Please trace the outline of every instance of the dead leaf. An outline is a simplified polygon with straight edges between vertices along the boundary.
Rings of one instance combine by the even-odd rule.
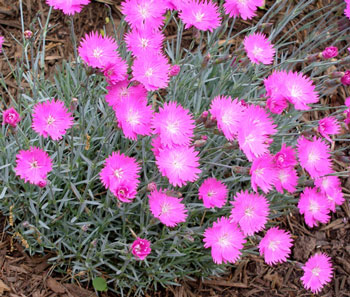
[[[0,282],[0,294],[2,295],[5,291],[10,292],[11,290],[1,279]]]
[[[66,292],[66,291],[65,287],[54,279],[52,278],[48,278],[46,282],[47,286],[54,292],[60,294],[62,294]]]

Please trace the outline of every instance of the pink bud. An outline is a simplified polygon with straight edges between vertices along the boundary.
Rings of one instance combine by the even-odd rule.
[[[152,182],[148,184],[147,187],[147,191],[151,192],[157,189],[157,187],[156,183]]]
[[[177,76],[180,71],[180,66],[178,65],[173,65],[170,70],[169,74],[172,78],[172,76]]]
[[[43,188],[47,185],[47,181],[46,180],[43,180],[39,181],[38,186],[42,188]]]
[[[325,59],[329,59],[337,56],[338,54],[338,48],[333,46],[331,47],[329,47],[325,48],[325,49],[322,53],[322,57]]]
[[[350,71],[348,70],[347,70],[341,79],[341,83],[344,85],[350,85]]]
[[[18,122],[21,120],[18,113],[17,112],[14,108],[10,108],[10,109],[4,111],[3,114],[3,125],[6,124],[8,124],[14,127],[16,127]]]
[[[29,30],[26,30],[25,32],[24,30],[24,34],[23,32],[25,39],[29,39],[33,36],[33,32]]]
[[[144,260],[151,251],[150,245],[150,241],[149,241],[146,239],[137,238],[133,243],[131,247],[132,254],[137,258],[140,260]]]

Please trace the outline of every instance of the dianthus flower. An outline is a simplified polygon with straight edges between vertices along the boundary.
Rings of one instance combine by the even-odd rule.
[[[292,167],[289,167],[285,168],[276,168],[277,170],[277,179],[274,183],[275,188],[278,192],[283,193],[283,189],[287,190],[288,192],[293,193],[296,191],[296,187],[298,183],[298,177],[296,169]]]
[[[90,0],[46,0],[46,3],[50,6],[51,6],[55,9],[59,9],[63,11],[64,14],[73,15],[77,12],[79,13],[81,10],[83,5],[86,5],[90,3]]]
[[[169,78],[169,74],[170,66],[166,57],[160,54],[149,52],[144,56],[136,58],[132,67],[133,74],[134,80],[138,81],[143,84],[148,91],[153,91],[161,88],[165,88],[168,86]]]
[[[187,211],[184,204],[180,202],[182,202],[182,198],[178,198],[166,195],[166,190],[162,190],[158,191],[156,190],[151,192],[149,196],[149,200],[150,210],[153,215],[157,218],[165,225],[169,227],[175,227],[178,223],[186,221],[187,215]]]
[[[328,136],[331,135],[340,134],[340,128],[341,128],[336,118],[329,116],[319,120],[318,132],[325,138],[329,141],[332,142],[332,139]]]
[[[16,175],[23,179],[26,182],[37,185],[42,186],[40,185],[46,184],[47,175],[52,169],[52,161],[48,154],[40,148],[34,147],[30,147],[30,150],[21,150],[16,156],[16,167],[14,168]]]
[[[16,127],[17,125],[20,121],[21,120],[19,115],[17,111],[12,107],[8,109],[3,111],[3,123],[1,124],[8,124],[12,126],[12,127]]]
[[[212,32],[214,28],[215,29],[220,26],[220,16],[217,4],[209,0],[202,0],[204,1],[196,0],[192,0],[186,5],[182,5],[182,10],[179,15],[179,18],[184,22],[186,30],[192,26],[196,27],[199,30],[207,31],[208,30]]]
[[[165,13],[166,7],[164,0],[127,0],[122,3],[121,12],[125,15],[125,19],[133,29],[149,29],[153,28],[158,29],[163,25],[164,18],[163,14]]]
[[[256,232],[261,231],[264,227],[268,219],[269,211],[269,204],[267,200],[264,196],[257,194],[252,193],[248,193],[248,191],[242,191],[236,194],[235,199],[232,203],[233,206],[230,217],[230,221],[239,224],[245,236],[251,236]]]
[[[133,243],[131,247],[132,254],[138,259],[141,260],[143,260],[150,254],[151,250],[150,246],[151,244],[149,240],[145,239],[137,238]]]
[[[102,37],[99,33],[95,32],[90,32],[90,34],[86,34],[82,40],[78,49],[79,54],[83,61],[90,66],[96,68],[103,69],[107,66],[110,65],[119,58],[117,50],[118,46],[114,39],[108,36]]]
[[[239,258],[242,253],[241,250],[243,249],[245,241],[244,236],[238,227],[236,223],[231,223],[229,219],[224,217],[220,217],[217,221],[213,223],[213,226],[206,229],[204,233],[204,240],[203,238],[205,248],[211,248],[211,255],[213,260],[215,264],[230,263],[235,263]]]
[[[286,99],[282,96],[277,96],[273,97],[268,97],[266,101],[266,105],[269,110],[273,113],[277,114],[281,114],[288,106],[288,103]]]
[[[119,152],[114,152],[104,161],[104,166],[100,173],[100,178],[105,188],[110,190],[120,201],[128,203],[136,196],[136,191],[139,181],[138,179],[139,177],[140,166],[136,162],[135,158],[127,156]]]
[[[188,182],[192,182],[196,181],[201,171],[198,167],[199,167],[199,162],[198,152],[195,151],[193,147],[174,147],[172,148],[168,148],[160,149],[159,154],[156,158],[156,163],[158,168],[162,175],[169,179],[169,183],[175,186],[180,186],[184,185]]]
[[[4,37],[2,36],[0,36],[0,53],[2,53],[2,45],[4,41]]]
[[[339,188],[341,187],[341,183],[339,177],[335,176],[323,176],[325,177],[316,178],[315,181],[315,186],[319,188],[321,192],[327,193],[333,189],[335,188]]]
[[[193,130],[195,127],[193,118],[189,111],[185,109],[180,105],[175,102],[164,103],[163,107],[159,108],[159,112],[155,114],[152,122],[152,126],[154,129],[154,134],[158,134],[162,145],[170,148],[177,145],[185,146],[189,145],[193,136]]]
[[[322,53],[322,57],[325,59],[329,59],[337,56],[338,54],[338,48],[334,46],[329,47],[325,48],[325,49]]]
[[[116,56],[113,60],[105,65],[102,69],[102,70],[107,82],[112,85],[124,80],[127,78],[127,69],[128,67],[125,61],[118,56]]]
[[[172,65],[170,71],[169,70],[169,75],[170,77],[177,76],[179,74],[180,70],[181,70],[180,65],[174,64],[176,65]]]
[[[264,79],[264,83],[266,91],[266,96],[268,97],[266,103],[271,112],[278,114],[280,114],[288,107],[288,103],[286,98],[284,96],[283,89],[282,91],[284,84],[284,77],[288,74],[284,71],[273,71],[273,73],[268,77]]]
[[[320,292],[325,284],[329,283],[332,277],[333,270],[331,261],[330,257],[323,253],[317,253],[310,257],[303,267],[304,274],[301,278],[302,283],[305,288],[310,290],[314,293]]]
[[[137,139],[137,135],[151,135],[151,120],[153,116],[153,111],[151,106],[147,105],[147,99],[140,97],[131,97],[128,99],[123,101],[115,106],[115,113],[118,120],[119,125],[122,129],[125,136],[130,139],[135,140]]]
[[[350,19],[350,2],[349,0],[345,0],[346,3],[346,7],[344,11],[345,16],[349,19]]]
[[[263,255],[266,263],[271,266],[278,263],[286,262],[287,258],[290,254],[292,245],[292,239],[290,233],[280,229],[277,227],[272,227],[267,231],[265,235],[261,240],[259,244],[259,249],[260,255]]]
[[[214,178],[207,178],[202,184],[200,187],[198,192],[199,198],[203,200],[203,203],[206,208],[212,208],[216,207],[220,208],[226,203],[228,191],[227,186],[223,183]]]
[[[125,40],[128,50],[130,50],[134,56],[139,57],[149,53],[149,52],[160,53],[162,48],[162,44],[164,40],[164,35],[159,31],[155,31],[150,29],[146,29],[136,30],[135,29],[125,35]]]
[[[298,156],[299,160],[302,167],[309,173],[312,178],[316,178],[330,173],[332,172],[332,166],[330,158],[330,151],[328,145],[319,138],[314,137],[312,141],[309,140],[302,136],[297,140]]]
[[[304,214],[306,224],[311,228],[318,225],[318,222],[324,223],[328,222],[330,218],[329,213],[329,209],[327,199],[324,194],[318,192],[316,188],[312,188],[306,187],[303,192],[300,196],[300,199],[298,203],[298,207],[301,214]]]
[[[253,34],[246,36],[243,42],[244,46],[246,52],[248,57],[253,64],[257,64],[262,63],[268,65],[273,63],[273,58],[275,54],[275,50],[272,45],[270,41],[266,37],[266,35],[259,33],[253,33]]]
[[[281,168],[285,168],[294,167],[296,164],[297,166],[297,161],[295,155],[296,154],[294,149],[292,147],[288,146],[284,143],[283,143],[280,151],[277,153],[276,154],[273,159],[276,166],[276,167]]]
[[[242,19],[247,20],[245,19],[250,19],[256,15],[257,8],[263,5],[264,1],[265,0],[243,0],[245,1],[239,0],[226,0],[224,4],[225,12],[231,17],[236,17],[241,16]]]
[[[254,191],[257,192],[257,186],[259,186],[265,194],[269,192],[272,188],[274,184],[277,180],[277,169],[273,161],[273,156],[267,154],[253,160],[251,170],[250,168],[251,180],[251,185]]]
[[[350,84],[350,70],[347,70],[341,78],[341,83],[344,85],[349,86]]]
[[[217,125],[219,130],[223,132],[225,137],[229,140],[233,140],[237,135],[239,126],[242,119],[243,112],[244,108],[240,104],[237,98],[233,100],[231,97],[221,96],[217,96],[212,100],[211,105],[209,110],[212,115],[217,121]]]
[[[34,107],[32,127],[34,131],[46,138],[49,136],[54,140],[59,140],[73,124],[73,118],[64,105],[63,101],[55,100],[50,101],[46,101],[41,103],[37,103]]]

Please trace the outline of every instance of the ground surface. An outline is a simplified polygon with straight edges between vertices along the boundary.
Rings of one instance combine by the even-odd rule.
[[[301,265],[289,263],[272,268],[266,265],[261,257],[248,256],[243,260],[225,276],[205,281],[185,281],[178,287],[169,288],[163,291],[149,294],[152,296],[167,296],[184,297],[215,296],[219,297],[230,296],[314,296],[302,288],[300,278],[302,274]],[[350,190],[350,179],[344,178],[343,187],[347,200],[333,216],[330,224],[311,229],[305,227],[304,220],[296,212],[281,220],[281,226],[291,231],[294,236],[299,239],[295,243],[291,258],[297,262],[304,263],[310,255],[322,250],[332,257],[334,268],[334,277],[331,283],[321,292],[319,296],[337,297],[350,296],[350,209],[349,204]],[[47,263],[48,255],[44,257],[39,256],[29,257],[19,240],[8,235],[4,229],[0,238],[0,296],[31,296],[35,297],[52,296],[73,296],[79,297],[96,296],[92,289],[75,282],[73,285],[69,272],[64,275],[53,273],[53,267]],[[55,26],[48,35],[47,56],[45,67],[52,67],[64,59],[68,59],[73,53],[70,39],[69,18],[54,10],[50,25]],[[21,55],[21,47],[12,42],[12,37],[21,39],[21,27],[20,16],[17,0],[10,7],[7,0],[0,0],[0,35],[4,35],[7,40],[4,45],[7,55],[13,66]],[[100,0],[91,3],[78,15],[74,17],[75,31],[79,40],[85,33],[94,30],[99,30],[105,26],[107,32],[112,29],[105,21],[108,14],[103,3],[119,1]],[[46,19],[48,8],[44,1],[23,0],[23,5],[25,29],[29,29],[29,24],[38,16],[43,24]],[[0,71],[4,77],[11,93],[16,96],[19,89],[3,57],[0,57]],[[342,88],[328,100],[335,106],[343,105],[345,93]],[[120,16],[117,5],[112,5],[112,11],[116,22]],[[339,170],[345,170],[349,165],[338,161]],[[173,38],[173,33],[170,27],[167,38]],[[1,95],[6,100],[7,96],[4,90],[0,89]],[[329,3],[329,1],[318,1],[317,6]],[[37,22],[31,26],[33,31],[39,26]],[[1,226],[8,225],[3,217]],[[242,22],[241,26],[249,26],[249,22]],[[109,293],[104,293],[100,296],[115,296]],[[193,39],[190,33],[188,38]]]

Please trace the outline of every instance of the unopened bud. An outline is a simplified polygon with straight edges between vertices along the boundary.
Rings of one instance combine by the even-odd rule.
[[[350,85],[350,71],[348,71],[350,70],[346,71],[344,75],[342,76],[341,81],[342,84],[347,86]]]
[[[209,53],[205,56],[204,57],[204,58],[202,62],[201,67],[203,68],[207,66],[211,58],[211,55]]]
[[[25,32],[24,30],[24,34],[23,32],[25,39],[29,39],[33,36],[33,32],[29,30],[26,30]]]
[[[170,77],[175,76],[177,76],[180,71],[180,66],[175,64],[175,65],[172,66],[170,70],[169,75]]]
[[[194,143],[194,147],[198,148],[204,146],[206,144],[206,140],[196,140]]]
[[[156,190],[157,188],[157,187],[156,183],[152,182],[148,184],[147,187],[147,191],[151,192]]]
[[[72,98],[70,106],[70,109],[72,112],[75,111],[78,104],[78,99],[76,98]]]

